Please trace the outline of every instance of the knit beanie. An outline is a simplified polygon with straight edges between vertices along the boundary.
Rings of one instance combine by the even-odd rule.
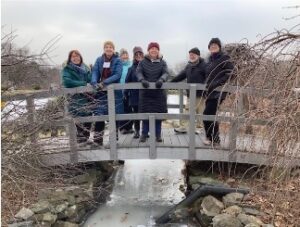
[[[156,47],[159,51],[160,49],[160,47],[158,43],[156,42],[150,42],[147,49],[149,51],[151,48]]]
[[[213,43],[218,45],[221,50],[221,42],[219,38],[212,38],[209,43],[208,46],[209,49],[210,47],[210,45],[213,44]]]
[[[196,54],[196,55],[200,56],[200,50],[196,47],[192,48],[189,52],[190,53]]]

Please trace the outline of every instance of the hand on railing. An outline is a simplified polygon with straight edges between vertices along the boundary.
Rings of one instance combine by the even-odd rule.
[[[162,79],[158,79],[160,80],[157,80],[155,84],[156,88],[161,88],[163,84],[164,81]]]
[[[141,82],[143,87],[145,88],[149,88],[150,85],[148,81],[144,79],[142,79]]]
[[[105,86],[103,82],[93,85],[93,87],[96,91],[100,91],[103,90]]]

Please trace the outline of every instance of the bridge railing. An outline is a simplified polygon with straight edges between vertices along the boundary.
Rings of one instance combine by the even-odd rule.
[[[171,105],[168,107],[179,108],[179,114],[169,113],[145,113],[123,114],[116,114],[115,107],[115,90],[132,89],[144,89],[140,83],[130,83],[126,84],[112,84],[107,87],[108,107],[108,115],[81,117],[72,118],[71,116],[67,115],[61,120],[52,123],[56,125],[68,125],[68,131],[70,151],[70,161],[74,163],[78,162],[78,149],[76,137],[76,123],[104,121],[108,121],[110,152],[110,160],[118,160],[118,145],[116,135],[116,122],[122,120],[149,120],[150,137],[149,140],[149,158],[154,159],[157,157],[157,144],[155,138],[155,120],[166,120],[170,119],[183,120],[189,120],[189,125],[188,134],[189,138],[188,147],[188,159],[193,160],[196,156],[195,132],[196,128],[195,119],[225,122],[230,122],[229,137],[229,148],[232,152],[230,158],[233,163],[236,158],[235,154],[237,138],[240,124],[245,122],[259,125],[267,125],[269,120],[261,119],[248,119],[244,116],[243,95],[253,95],[261,97],[269,97],[270,92],[266,89],[259,89],[248,87],[243,87],[226,85],[217,89],[219,91],[237,94],[236,99],[237,106],[232,111],[234,116],[223,116],[196,114],[196,94],[197,90],[205,90],[205,85],[199,84],[175,83],[164,83],[161,89],[171,90],[179,90],[179,106]],[[20,94],[8,96],[2,96],[2,101],[23,100],[27,101],[28,120],[31,124],[35,124],[35,116],[34,99],[55,97],[65,95],[88,92],[95,92],[91,86],[70,88],[63,88],[55,90],[43,91],[39,91],[28,94]],[[184,90],[189,90],[189,113],[183,113],[184,104],[183,97]],[[34,144],[38,138],[32,135],[31,140]],[[150,83],[149,89],[155,89],[155,83]]]

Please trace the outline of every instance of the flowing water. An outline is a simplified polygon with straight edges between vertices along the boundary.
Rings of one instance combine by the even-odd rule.
[[[182,170],[184,167],[184,162],[181,160],[126,160],[124,166],[120,167],[115,177],[114,187],[109,200],[106,204],[100,206],[96,212],[90,216],[84,225],[84,227],[92,227],[96,226],[111,227],[146,227],[155,226],[155,218],[161,215],[169,209],[173,205],[179,202],[184,198],[184,194],[179,189],[180,185],[184,185],[184,177],[182,174]],[[177,225],[181,227],[186,225]]]

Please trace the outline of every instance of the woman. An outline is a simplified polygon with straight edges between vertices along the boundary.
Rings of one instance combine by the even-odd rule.
[[[114,43],[110,41],[106,41],[103,46],[104,50],[103,56],[98,57],[93,67],[92,74],[91,84],[97,91],[95,99],[96,99],[96,105],[94,111],[94,115],[108,115],[108,109],[107,92],[101,90],[105,87],[113,83],[119,83],[121,78],[122,70],[122,64],[120,59],[115,53],[115,47]],[[105,125],[105,122],[95,122],[95,133],[94,142],[98,145],[103,145],[103,137]],[[123,111],[122,94],[122,90],[115,90],[115,97],[116,113],[121,114]]]
[[[128,83],[134,82],[138,82],[138,80],[136,70],[139,63],[143,60],[144,56],[144,55],[143,51],[141,47],[134,47],[133,50],[134,59],[133,64],[128,70],[128,71],[125,82]],[[131,90],[125,90],[124,93],[124,98],[129,101],[128,102],[129,106],[131,109],[131,113],[138,113],[139,94],[139,90],[133,89]],[[137,138],[136,139],[140,137],[140,121],[135,119],[134,124],[134,134],[133,138]]]
[[[120,81],[120,83],[124,84],[125,82],[128,71],[131,66],[132,63],[131,62],[129,59],[129,55],[127,50],[123,48],[120,51],[120,58],[122,62],[122,73]],[[124,134],[133,133],[132,126],[132,121],[128,121],[124,120],[126,121],[121,121],[119,122],[120,126],[120,130],[122,134]],[[126,114],[128,114],[132,112],[128,102],[128,99],[126,99],[126,96],[123,96],[123,100],[124,112]],[[126,90],[123,90],[123,92],[124,94]]]
[[[161,88],[163,84],[168,78],[168,70],[166,62],[162,58],[160,54],[160,49],[159,44],[155,42],[151,42],[148,46],[148,53],[145,57],[139,64],[137,68],[137,75],[138,79],[142,84],[144,88],[149,88],[149,82],[155,82],[156,88]],[[167,113],[167,98],[165,90],[151,90],[144,89],[139,91],[139,112],[144,113]],[[149,121],[144,119],[142,129],[142,134],[140,138],[140,142],[145,142],[149,132]],[[156,142],[162,142],[161,133],[161,120],[155,120],[156,136]]]
[[[85,86],[90,83],[91,77],[91,72],[89,67],[83,63],[83,59],[80,53],[76,50],[69,51],[69,53],[67,62],[63,66],[62,73],[62,78],[63,86],[67,88],[72,88],[81,86]],[[92,114],[90,106],[93,100],[92,96],[87,93],[80,93],[72,95],[68,100],[69,102],[69,113],[74,117],[82,117],[91,116]],[[82,124],[76,124],[77,132],[77,142],[81,144],[86,142],[89,138],[90,134],[91,123],[84,123]]]
[[[216,115],[217,109],[219,105],[223,102],[226,97],[227,93],[225,92],[215,91],[215,89],[225,84],[230,78],[234,67],[231,61],[229,56],[225,54],[221,51],[221,41],[217,38],[213,38],[209,43],[208,48],[210,52],[209,60],[207,64],[206,71],[206,78],[207,97],[203,114],[206,115]],[[206,139],[202,142],[206,145],[220,145],[219,129],[219,125],[217,121],[203,121],[206,134]]]

